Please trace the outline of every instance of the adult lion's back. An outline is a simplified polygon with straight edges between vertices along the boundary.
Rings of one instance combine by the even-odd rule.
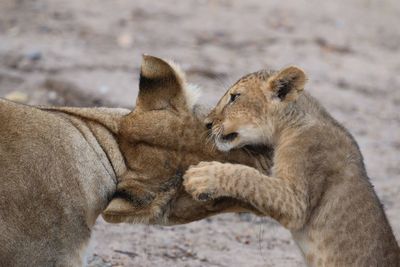
[[[94,163],[90,163],[91,159],[96,157],[95,153],[78,129],[65,117],[31,107],[17,104],[0,99],[0,243],[0,266],[73,266],[80,265],[81,251],[89,237],[90,231],[88,225],[95,215],[87,214],[87,205],[96,205],[88,196],[85,191],[92,187],[95,176],[106,175],[104,168]],[[75,251],[64,249],[75,247]],[[102,193],[99,186],[99,194]]]

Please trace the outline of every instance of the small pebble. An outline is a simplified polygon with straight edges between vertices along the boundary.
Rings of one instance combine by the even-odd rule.
[[[57,98],[57,93],[53,91],[49,91],[48,94],[48,98],[51,100],[56,100]]]
[[[120,47],[125,48],[130,48],[133,42],[133,39],[131,35],[127,33],[122,33],[124,34],[119,35],[117,39],[117,42]]]
[[[42,57],[42,53],[39,51],[34,51],[30,52],[26,54],[26,58],[32,61],[37,61],[41,59]]]
[[[99,88],[100,93],[103,94],[107,94],[105,93],[109,92],[110,89],[109,86],[105,85],[101,85]]]

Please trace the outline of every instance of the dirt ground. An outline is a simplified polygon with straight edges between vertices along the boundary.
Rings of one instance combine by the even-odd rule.
[[[243,74],[263,68],[278,68],[292,64],[300,65],[309,75],[308,89],[318,98],[335,117],[347,127],[356,138],[364,155],[368,173],[383,203],[396,235],[400,239],[400,31],[400,2],[395,0],[376,0],[330,1],[308,0],[281,1],[199,0],[164,1],[126,0],[101,1],[91,0],[0,0],[0,96],[30,104],[49,104],[54,105],[132,107],[137,93],[138,75],[142,52],[172,59],[180,63],[188,75],[188,80],[204,87],[203,103],[212,106],[228,86]],[[245,215],[227,214],[182,226],[160,227],[137,225],[110,225],[99,219],[94,232],[88,259],[88,266],[303,266],[301,256],[288,231],[271,220]]]

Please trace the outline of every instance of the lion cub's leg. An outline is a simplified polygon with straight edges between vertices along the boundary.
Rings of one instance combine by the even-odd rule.
[[[282,178],[271,177],[264,175],[255,169],[244,165],[215,162],[203,162],[190,168],[186,173],[184,177],[184,185],[186,189],[195,198],[199,200],[207,200],[211,198],[216,198],[224,196],[238,198],[252,204],[263,213],[272,217],[289,229],[294,230],[301,228],[303,226],[308,215],[308,199],[305,188],[298,184],[294,184],[289,181]]]

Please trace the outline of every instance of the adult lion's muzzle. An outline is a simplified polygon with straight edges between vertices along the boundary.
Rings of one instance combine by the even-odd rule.
[[[145,183],[146,179],[141,182],[130,177],[122,180],[118,183],[117,190],[108,206],[103,212],[103,217],[107,222],[114,223],[123,223],[121,222],[134,223],[161,224],[166,223],[172,200],[176,198],[177,194],[181,187],[182,183],[182,173],[178,173],[166,181],[156,186]]]

